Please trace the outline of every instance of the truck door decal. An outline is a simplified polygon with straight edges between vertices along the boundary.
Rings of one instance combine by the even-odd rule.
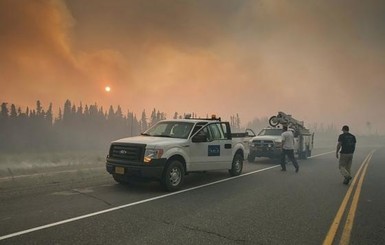
[[[220,156],[220,145],[208,145],[208,156]]]

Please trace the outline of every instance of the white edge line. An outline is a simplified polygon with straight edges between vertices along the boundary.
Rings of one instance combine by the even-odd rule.
[[[56,226],[68,223],[87,218],[114,211],[132,206],[164,198],[182,193],[198,189],[209,186],[228,181],[246,176],[278,167],[279,165],[275,165],[273,166],[240,175],[220,180],[213,182],[190,188],[159,196],[131,203],[100,211],[80,216],[60,221],[45,225],[13,233],[6,235],[0,237],[0,240],[4,240],[10,238],[37,231]],[[308,158],[313,158],[319,156],[332,153],[333,151],[316,155]]]
[[[313,156],[307,158],[313,158],[324,155],[330,154],[336,151],[330,151],[328,152],[322,153],[317,155],[313,155]]]

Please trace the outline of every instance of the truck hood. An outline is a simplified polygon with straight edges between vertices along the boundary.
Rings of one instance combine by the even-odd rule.
[[[174,145],[182,144],[188,140],[186,139],[174,138],[162,137],[142,136],[135,136],[133,137],[129,137],[120,139],[112,142],[113,143],[126,143],[141,144],[145,144],[150,147],[153,146],[153,147],[157,146]]]
[[[269,140],[273,141],[280,142],[282,141],[282,137],[280,136],[274,136],[276,135],[272,136],[267,135],[263,136],[256,136],[251,139],[251,141],[258,140]]]

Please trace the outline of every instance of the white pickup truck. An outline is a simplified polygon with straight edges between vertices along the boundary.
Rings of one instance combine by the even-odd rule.
[[[261,130],[258,135],[252,138],[249,143],[249,153],[247,158],[249,162],[253,162],[256,156],[257,157],[280,158],[282,151],[282,139],[281,135],[283,132],[282,128],[276,127],[268,127]],[[311,156],[311,152],[313,148],[314,134],[309,133],[305,132],[300,132],[293,130],[295,138],[294,139],[294,151],[300,159],[305,159]]]
[[[278,112],[278,114],[273,116],[269,118],[269,123],[271,127],[265,128],[256,136],[250,140],[250,149],[248,157],[248,162],[253,162],[255,159],[255,157],[266,157],[275,158],[281,156],[282,148],[282,139],[281,134],[283,133],[282,129],[278,126],[279,124],[288,126],[289,130],[292,130],[294,135],[294,151],[300,159],[305,159],[311,156],[311,152],[313,148],[314,140],[314,134],[310,130],[305,127],[303,121],[300,121],[294,118],[289,114],[282,112]]]
[[[125,138],[112,142],[110,146],[109,153],[106,159],[106,169],[118,183],[124,183],[128,182],[130,178],[139,177],[159,180],[166,190],[170,191],[174,191],[180,188],[183,182],[185,175],[192,172],[199,172],[213,170],[228,170],[231,176],[241,175],[242,171],[244,158],[248,153],[248,142],[250,137],[254,136],[252,131],[247,131],[244,133],[232,134],[229,122],[222,122],[220,119],[214,118],[212,119],[182,119],[164,120],[159,122],[147,130],[139,136]]]

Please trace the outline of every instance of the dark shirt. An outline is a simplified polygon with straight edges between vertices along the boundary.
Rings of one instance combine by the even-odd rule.
[[[344,133],[339,135],[338,140],[341,144],[341,149],[340,153],[345,154],[350,154],[354,153],[355,150],[356,140],[355,136],[349,133]]]

